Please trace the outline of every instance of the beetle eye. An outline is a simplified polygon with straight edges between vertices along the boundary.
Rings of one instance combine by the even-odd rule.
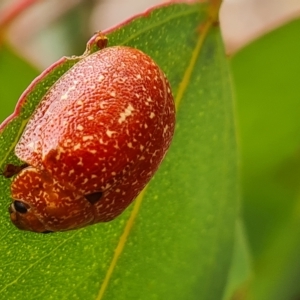
[[[96,192],[91,194],[85,195],[85,198],[92,204],[94,204],[100,200],[103,194],[102,192]]]
[[[17,200],[16,199],[13,203],[15,210],[20,213],[23,214],[27,213],[28,209],[26,205],[22,202]]]

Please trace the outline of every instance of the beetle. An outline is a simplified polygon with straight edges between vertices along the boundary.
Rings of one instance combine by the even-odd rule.
[[[15,148],[15,154],[23,162],[21,167],[16,169],[10,188],[13,201],[9,208],[11,220],[19,229],[40,232],[66,231],[101,222],[106,222],[112,220],[122,213],[146,185],[158,168],[170,145],[173,136],[175,124],[175,106],[169,82],[160,67],[147,55],[138,49],[122,46],[104,47],[103,39],[99,39],[103,49],[85,56],[55,82],[43,97],[28,122]]]

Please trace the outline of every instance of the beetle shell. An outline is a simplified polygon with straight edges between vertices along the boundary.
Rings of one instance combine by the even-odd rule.
[[[151,58],[139,50],[127,47],[116,46],[107,48],[87,56],[76,64],[53,85],[43,98],[29,121],[15,149],[15,154],[28,165],[17,174],[11,185],[11,195],[14,201],[10,207],[11,220],[20,229],[38,232],[61,231],[79,228],[94,223],[110,221],[123,212],[144,187],[156,171],[170,145],[174,130],[175,118],[175,108],[170,86],[164,74]]]

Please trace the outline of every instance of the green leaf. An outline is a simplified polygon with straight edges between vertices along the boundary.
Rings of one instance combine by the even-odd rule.
[[[237,105],[241,148],[242,170],[243,210],[245,220],[246,230],[249,235],[249,240],[254,257],[254,266],[255,276],[249,290],[249,299],[262,300],[273,299],[293,299],[300,291],[299,287],[300,265],[299,261],[300,239],[299,193],[300,165],[299,147],[300,143],[300,103],[299,99],[300,91],[299,79],[300,51],[300,41],[298,37],[300,29],[300,20],[296,20],[264,36],[241,51],[232,60],[232,69],[236,85]]]
[[[32,79],[38,75],[38,72],[10,49],[4,45],[0,45],[0,86],[1,84],[0,93],[0,122],[2,122],[7,116],[13,112],[15,105],[17,101],[24,89],[28,86]]]
[[[127,45],[138,48],[150,55],[166,73],[170,81],[177,105],[177,123],[175,137],[168,155],[152,181],[131,206],[116,220],[75,231],[45,235],[19,231],[10,223],[7,211],[9,203],[9,179],[0,179],[1,194],[0,210],[3,216],[0,221],[2,237],[0,256],[0,291],[2,297],[24,299],[32,298],[47,299],[220,299],[223,294],[231,261],[237,205],[237,161],[234,120],[230,79],[219,28],[211,25],[206,6],[198,3],[188,4],[177,3],[156,8],[125,23],[108,34],[110,45]],[[23,103],[19,116],[5,128],[0,139],[2,166],[16,159],[13,154],[13,146],[34,106],[51,80],[51,75],[48,81],[34,90],[34,96],[30,102]]]

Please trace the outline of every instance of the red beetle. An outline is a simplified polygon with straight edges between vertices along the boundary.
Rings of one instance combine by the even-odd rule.
[[[169,83],[162,71],[149,56],[136,49],[120,46],[106,48],[85,57],[77,63],[56,82],[44,96],[28,123],[15,149],[15,153],[25,164],[20,168],[11,185],[11,194],[13,201],[9,209],[12,222],[20,229],[39,232],[65,231],[96,223],[109,221],[120,215],[145,186],[158,168],[170,145],[174,130],[175,120],[175,110],[173,98]]]

